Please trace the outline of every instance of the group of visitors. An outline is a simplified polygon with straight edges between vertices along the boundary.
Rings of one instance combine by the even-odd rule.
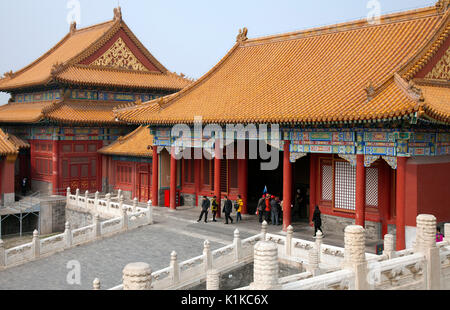
[[[259,223],[261,223],[265,220],[268,224],[277,225],[277,226],[282,224],[283,214],[283,201],[280,201],[279,197],[266,193],[259,199],[257,206],[257,214],[259,218]],[[216,216],[219,206],[216,195],[211,200],[204,196],[201,205],[202,209],[198,221],[199,222],[204,218],[204,222],[207,223],[208,212],[210,207],[213,215],[213,222],[217,222]],[[233,204],[226,194],[224,197],[224,203],[222,211],[225,217],[225,224],[234,223],[233,219],[231,216],[233,208]],[[323,234],[322,228],[321,213],[319,207],[315,205],[315,208],[312,219],[312,224],[314,224],[314,238],[319,229]],[[243,201],[241,195],[237,195],[237,200],[234,204],[234,208],[236,212],[236,224],[243,220],[241,214],[243,206]]]
[[[207,218],[210,207],[213,215],[213,222],[217,222],[216,217],[217,212],[219,207],[219,203],[217,202],[217,198],[215,195],[211,201],[204,195],[201,206],[202,210],[201,211],[200,216],[197,222],[200,222],[204,215],[204,222],[207,223]],[[222,211],[225,216],[225,224],[229,224],[229,220],[233,225],[233,220],[231,216],[233,205],[232,201],[226,195],[224,196],[225,202]],[[236,212],[236,224],[241,220],[242,222],[242,216],[241,214],[243,206],[243,201],[241,195],[238,195],[238,198],[234,205],[234,208]]]
[[[264,219],[268,224],[270,223],[273,225],[281,225],[282,219],[282,201],[280,201],[279,197],[274,197],[276,196],[266,193],[259,200],[257,206],[257,213],[259,217],[259,222],[262,223]]]

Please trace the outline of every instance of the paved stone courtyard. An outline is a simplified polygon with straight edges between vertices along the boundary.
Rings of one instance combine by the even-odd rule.
[[[92,289],[92,280],[99,277],[103,290],[121,284],[122,270],[127,263],[140,261],[149,263],[154,271],[167,267],[170,260],[170,254],[174,249],[178,255],[179,262],[202,254],[204,240],[208,239],[211,243],[211,249],[214,250],[232,242],[233,238],[233,231],[238,227],[242,240],[260,232],[260,225],[255,216],[244,216],[244,221],[238,224],[225,225],[222,218],[217,222],[197,223],[199,209],[183,207],[174,213],[165,208],[155,208],[154,214],[155,224],[144,227],[72,249],[19,266],[0,271],[0,289],[4,290],[15,289],[19,290],[23,289],[40,290],[46,289],[67,290]],[[67,269],[67,263],[73,260],[79,261],[81,269],[81,284],[69,285],[66,279],[68,274],[73,268]],[[312,241],[313,229],[305,223],[294,224],[294,237]],[[343,236],[330,235],[325,231],[324,244],[343,246]],[[275,226],[269,225],[268,232],[273,233],[281,233],[281,226]],[[368,244],[367,251],[374,252],[375,244]]]

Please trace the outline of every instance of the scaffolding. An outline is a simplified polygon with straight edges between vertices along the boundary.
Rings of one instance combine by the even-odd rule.
[[[15,217],[19,222],[19,236],[22,237],[23,231],[23,220],[29,216],[33,215],[37,217],[37,226],[36,228],[40,234],[40,207],[41,201],[40,192],[36,192],[13,204],[13,205],[0,209],[0,240],[2,237],[2,224],[7,218],[11,217]]]

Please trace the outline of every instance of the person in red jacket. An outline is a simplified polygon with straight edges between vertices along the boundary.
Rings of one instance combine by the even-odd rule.
[[[271,207],[270,203],[271,199],[271,195],[270,194],[266,194],[265,205],[265,220],[269,225],[271,213]]]

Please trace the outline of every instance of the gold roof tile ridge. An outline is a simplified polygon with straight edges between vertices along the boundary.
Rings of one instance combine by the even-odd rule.
[[[438,50],[445,42],[449,37],[450,33],[450,10],[447,10],[443,17],[441,22],[429,39],[418,52],[409,59],[405,63],[399,71],[402,76],[403,77],[408,80],[410,79],[422,69],[435,54]]]
[[[263,44],[272,43],[289,40],[294,40],[309,37],[350,31],[359,30],[363,28],[375,28],[389,24],[410,21],[414,19],[418,19],[441,15],[442,13],[437,12],[434,6],[382,15],[380,24],[370,24],[367,20],[367,18],[359,19],[340,23],[321,26],[294,31],[283,33],[264,36],[256,38],[250,38],[242,43],[243,46],[250,46],[258,44]],[[411,18],[411,15],[418,15],[414,18]]]

